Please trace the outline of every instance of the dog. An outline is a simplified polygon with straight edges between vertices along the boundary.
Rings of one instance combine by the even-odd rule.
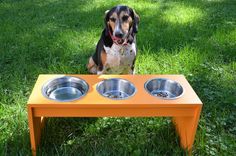
[[[105,23],[105,27],[97,44],[95,53],[90,57],[87,66],[89,72],[93,74],[134,74],[134,66],[136,58],[137,51],[136,40],[136,34],[138,31],[138,26],[140,19],[134,10],[128,6],[118,5],[109,10],[105,11],[105,17],[104,21]]]

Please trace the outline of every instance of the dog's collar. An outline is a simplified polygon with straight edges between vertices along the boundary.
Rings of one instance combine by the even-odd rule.
[[[109,24],[108,26],[109,31],[108,29],[109,33],[109,34],[113,42],[118,45],[124,45],[122,46],[128,45],[128,40],[127,38],[128,37],[130,33],[128,33],[128,34],[126,38],[125,38],[123,43],[121,44],[118,43],[119,39],[120,40],[122,39],[115,36],[113,36],[109,27]],[[130,32],[130,30],[128,31]]]

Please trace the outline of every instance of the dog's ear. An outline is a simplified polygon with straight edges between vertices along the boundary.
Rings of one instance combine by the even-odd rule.
[[[135,10],[130,8],[131,18],[132,16],[133,22],[133,33],[137,33],[138,31],[138,26],[140,19],[140,18],[136,12],[135,11]]]
[[[109,26],[108,28],[109,14],[110,10],[106,10],[105,13],[104,21],[105,25],[105,34],[106,36],[109,35]]]

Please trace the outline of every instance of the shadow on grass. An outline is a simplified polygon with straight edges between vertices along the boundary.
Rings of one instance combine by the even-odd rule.
[[[181,155],[185,155],[185,152],[179,148],[178,139],[175,134],[175,130],[169,120],[163,119],[158,120],[153,118],[81,118],[83,119],[75,118],[66,118],[62,119],[56,118],[52,118],[47,122],[39,151],[40,155],[110,155],[136,155],[159,154],[170,155],[174,153]]]

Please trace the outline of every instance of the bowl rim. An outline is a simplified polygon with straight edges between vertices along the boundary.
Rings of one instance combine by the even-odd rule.
[[[69,102],[74,101],[80,99],[86,95],[87,95],[88,92],[90,88],[88,83],[83,79],[78,77],[72,76],[59,76],[61,77],[56,77],[49,80],[45,82],[41,88],[41,92],[43,96],[47,99],[59,102]],[[85,94],[83,94],[80,96],[76,98],[65,100],[54,99],[49,97],[45,92],[45,90],[46,86],[47,86],[53,81],[58,79],[62,79],[60,78],[71,78],[79,80],[87,86],[87,88],[84,93]]]
[[[136,94],[137,90],[136,86],[130,81],[126,79],[122,78],[106,78],[108,79],[104,79],[98,83],[97,82],[96,89],[96,90],[99,94],[100,95],[103,97],[104,97],[111,100],[126,100],[132,97]],[[129,96],[125,98],[110,98],[106,96],[105,96],[99,92],[99,87],[104,81],[108,81],[109,80],[120,80],[125,81],[132,85],[134,88],[135,89],[133,93]]]
[[[166,78],[152,78],[148,80],[144,83],[144,88],[148,94],[149,94],[154,97],[164,100],[175,100],[181,97],[185,94],[185,90],[183,86],[178,82],[174,80]],[[180,95],[172,98],[167,98],[156,96],[155,96],[152,94],[150,92],[147,88],[147,84],[153,80],[158,80],[156,79],[161,80],[166,80],[176,83],[181,87],[183,91],[182,92]]]

